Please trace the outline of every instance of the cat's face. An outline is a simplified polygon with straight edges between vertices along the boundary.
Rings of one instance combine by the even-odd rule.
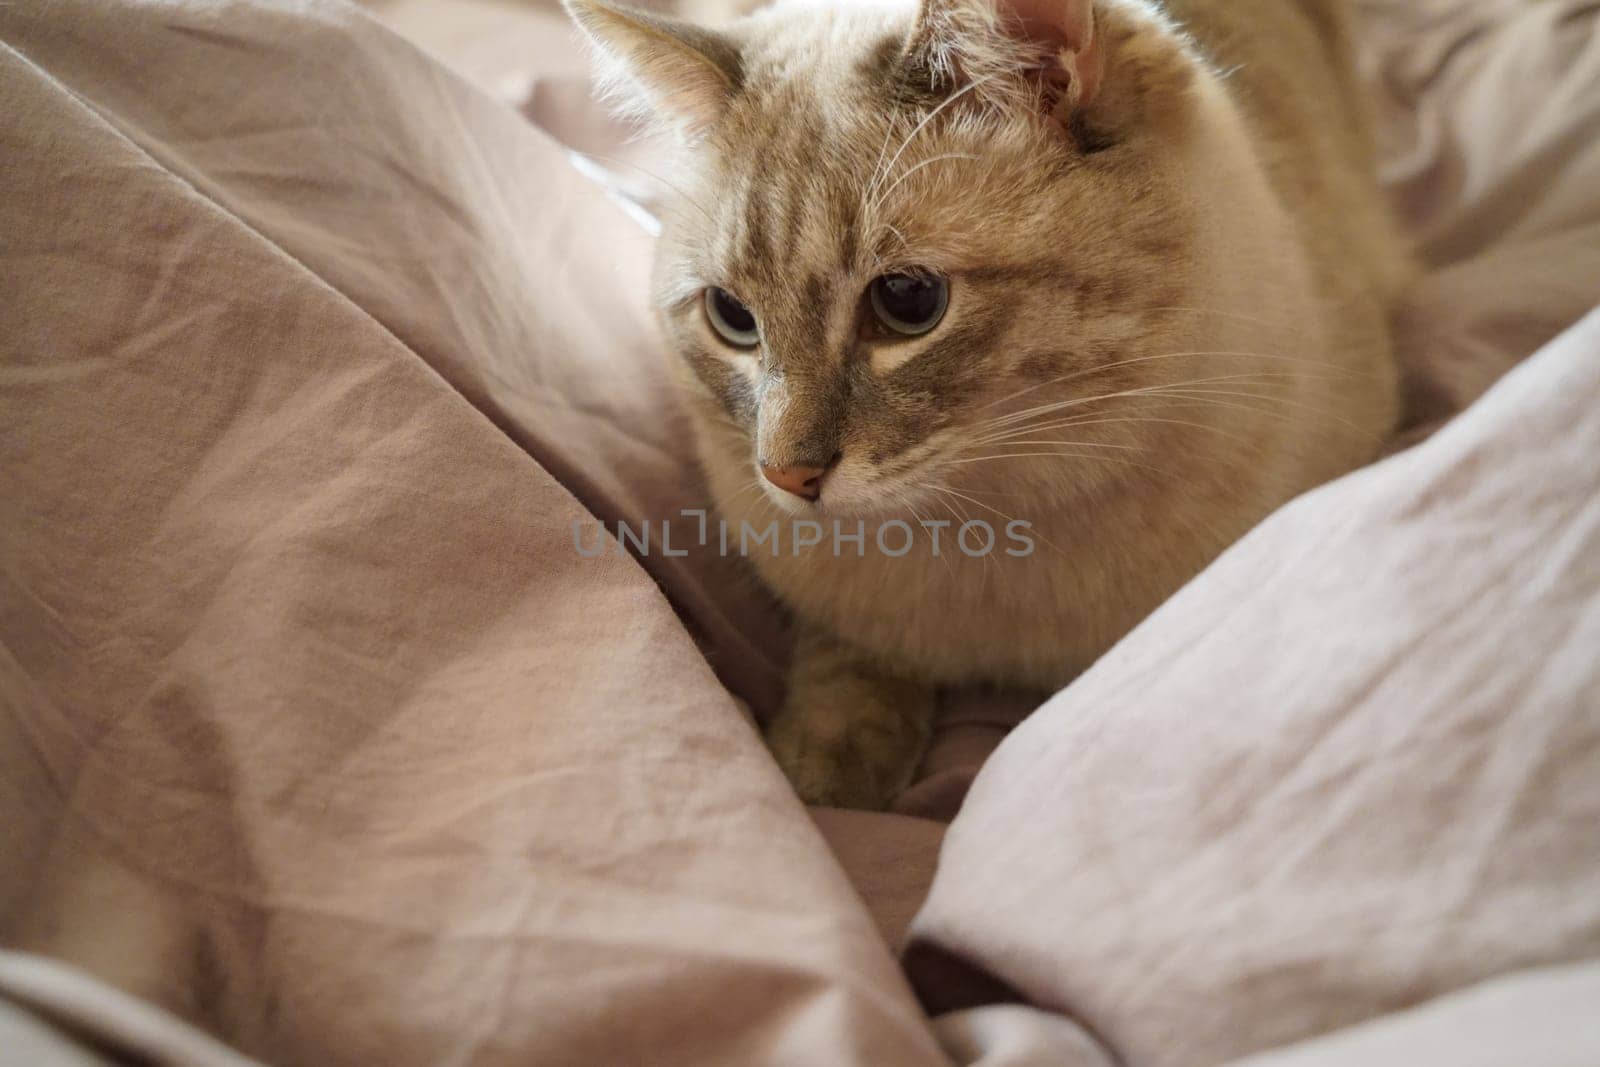
[[[946,22],[929,25],[930,9],[856,6],[834,10],[772,10],[714,36],[688,30],[685,55],[623,54],[665,84],[656,94],[688,124],[690,141],[675,179],[681,195],[662,236],[656,294],[669,340],[689,369],[717,446],[742,459],[770,500],[790,510],[866,515],[962,492],[976,482],[1060,484],[1060,465],[1027,462],[1066,454],[1056,442],[1104,435],[1091,421],[1093,395],[1137,388],[1149,373],[1138,358],[1168,342],[1164,309],[1184,303],[1186,204],[1162,166],[1160,139],[1126,136],[1108,125],[1131,98],[1103,92],[1105,44],[1081,64],[1045,63],[1037,39],[1000,33],[985,8],[945,10]],[[1087,110],[1091,95],[1108,102],[1102,129]]]

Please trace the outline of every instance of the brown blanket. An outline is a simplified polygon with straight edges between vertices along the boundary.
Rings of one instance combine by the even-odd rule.
[[[804,812],[748,725],[776,700],[785,644],[778,616],[730,559],[577,553],[572,524],[675,517],[687,544],[701,497],[643,298],[649,236],[555,139],[605,141],[573,83],[565,27],[539,14],[543,65],[513,86],[540,130],[356,9],[331,3],[60,0],[0,6],[0,944],[0,1062],[119,1049],[161,1062],[227,1062],[233,1054],[147,1007],[153,1004],[270,1063],[1215,1063],[1373,1021],[1261,1063],[1594,1063],[1593,965],[1473,982],[1600,955],[1600,337],[1600,318],[1574,325],[1600,296],[1600,10],[1587,2],[1380,4],[1366,60],[1385,103],[1388,173],[1432,268],[1402,317],[1419,422],[1450,416],[1516,361],[1572,327],[1431,441],[1285,508],[1002,745],[935,854],[973,772],[1024,706],[953,696],[940,745],[896,816]],[[909,922],[914,936],[904,971],[890,949]]]

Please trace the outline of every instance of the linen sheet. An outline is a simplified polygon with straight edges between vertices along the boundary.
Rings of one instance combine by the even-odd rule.
[[[785,647],[780,616],[734,563],[712,553],[579,556],[572,524],[669,519],[703,502],[643,296],[649,236],[616,197],[570,164],[574,147],[646,189],[651,159],[588,103],[574,40],[547,4],[507,15],[499,42],[423,41],[483,64],[460,76],[362,11],[336,3],[61,2],[0,7],[0,945],[0,1061],[56,1041],[63,1062],[116,1049],[157,1062],[384,1063],[1220,1064],[1591,1063],[1600,894],[1600,319],[1583,317],[1600,299],[1600,55],[1596,4],[1366,0],[1363,62],[1381,108],[1385,174],[1429,269],[1400,315],[1416,441],[1466,407],[1438,436],[1296,502],[1269,521],[992,752],[1033,701],[955,693],[923,775],[890,815],[803,810],[749,727],[778,698]],[[408,5],[416,32],[438,9]]]

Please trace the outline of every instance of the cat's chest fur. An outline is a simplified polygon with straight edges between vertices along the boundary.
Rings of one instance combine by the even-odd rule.
[[[759,498],[735,488],[748,481],[736,445],[723,452],[706,440],[707,469],[734,547],[741,545],[740,530],[763,531],[777,522],[777,541],[745,547],[746,560],[804,623],[822,628],[857,647],[894,672],[941,684],[996,683],[1049,689],[1067,683],[1228,543],[1244,533],[1252,517],[1278,499],[1293,475],[1291,453],[1283,453],[1281,478],[1263,470],[1255,480],[1235,479],[1215,455],[1197,452],[1166,456],[1159,471],[1139,481],[1119,480],[1101,492],[1054,505],[1007,502],[1004,513],[970,500],[947,508],[925,508],[880,532],[880,519],[833,518],[824,514],[777,517]],[[795,552],[794,535],[808,519],[822,529],[820,543]]]

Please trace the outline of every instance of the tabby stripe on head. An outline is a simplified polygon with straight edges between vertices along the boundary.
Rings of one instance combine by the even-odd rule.
[[[833,225],[841,236],[839,261],[846,273],[852,272],[857,267],[857,259],[860,253],[858,227],[861,221],[855,204],[841,198],[834,203]]]
[[[788,243],[783,251],[785,256],[792,257],[800,252],[803,228],[808,216],[816,216],[815,201],[825,186],[816,180],[816,174],[824,169],[830,136],[821,118],[813,109],[797,109],[798,118],[788,126],[789,143],[782,159],[793,164],[788,179],[787,194],[784,201],[789,212]]]
[[[825,276],[818,274],[807,275],[803,288],[803,303],[798,312],[804,317],[800,326],[802,336],[811,340],[812,359],[820,358],[826,360],[831,347],[828,342],[828,313],[833,301],[833,288]]]
[[[765,204],[758,195],[748,194],[745,200],[744,224],[745,228],[740,272],[760,277],[769,276],[772,249]]]

